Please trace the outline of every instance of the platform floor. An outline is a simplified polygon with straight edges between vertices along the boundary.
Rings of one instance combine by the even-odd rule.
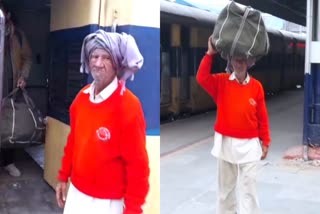
[[[38,149],[34,148],[28,150],[28,153],[23,150],[20,150],[15,153],[16,166],[21,170],[23,176],[16,178],[12,177],[7,174],[7,172],[0,168],[0,214],[61,214],[62,210],[57,206],[55,196],[55,191],[43,180],[43,145]],[[35,158],[33,159],[29,154],[30,153]]]
[[[316,214],[320,213],[319,209],[320,199],[320,168],[312,165],[312,162],[306,162],[299,160],[283,160],[282,158],[285,151],[292,147],[302,144],[303,112],[303,89],[298,90],[287,91],[268,99],[267,104],[269,114],[272,142],[268,158],[259,164],[258,177],[258,193],[263,214],[282,214],[286,213],[295,214]],[[215,111],[174,122],[161,125],[161,214],[214,214],[216,205],[216,160],[210,153],[213,143],[213,134],[212,127],[215,117]]]

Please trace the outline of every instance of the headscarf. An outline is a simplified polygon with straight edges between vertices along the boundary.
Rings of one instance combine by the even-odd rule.
[[[131,77],[131,80],[133,80],[133,76],[142,66],[144,60],[138,48],[134,38],[132,36],[125,33],[120,34],[113,32],[106,32],[100,29],[93,33],[87,35],[84,39],[81,52],[81,62],[80,73],[90,73],[89,62],[90,56],[92,52],[96,49],[104,49],[111,55],[113,63],[116,68],[117,76],[122,86],[121,95],[125,89],[125,83],[127,79]]]

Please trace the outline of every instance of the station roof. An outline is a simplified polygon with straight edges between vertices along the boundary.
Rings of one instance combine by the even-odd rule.
[[[263,12],[268,13],[275,16],[291,22],[305,26],[306,26],[306,14],[307,0],[234,0],[237,2],[244,5],[249,5],[254,8]]]
[[[268,13],[279,18],[298,24],[306,27],[306,10],[307,0],[234,0],[237,2],[244,5],[250,6],[265,13]],[[207,10],[204,6],[199,3],[194,3],[197,1],[192,1],[180,0],[170,0],[176,2],[176,3],[197,8]]]
[[[164,20],[177,23],[192,24],[196,24],[200,26],[212,26],[213,28],[213,21],[217,19],[217,15],[214,14],[208,11],[203,10],[197,8],[192,5],[190,5],[186,2],[182,1],[178,3],[174,3],[169,1],[161,0],[160,3],[161,16],[161,20]],[[182,2],[183,4],[180,3]]]

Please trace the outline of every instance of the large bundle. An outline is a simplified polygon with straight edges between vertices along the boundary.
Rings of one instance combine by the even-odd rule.
[[[224,59],[228,59],[228,56],[236,56],[249,58],[253,58],[257,59],[267,54],[269,49],[269,41],[267,32],[260,12],[249,7],[242,7],[238,6],[235,2],[231,1],[221,12],[216,23],[213,34],[213,41],[216,47],[216,48]]]
[[[27,93],[25,89],[15,88],[9,95],[3,99],[2,103],[0,127],[1,137],[0,148],[25,148],[34,144],[39,144],[44,143],[45,129],[45,122],[40,111],[35,107],[34,103]]]

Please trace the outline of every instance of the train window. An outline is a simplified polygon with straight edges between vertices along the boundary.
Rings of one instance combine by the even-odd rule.
[[[169,52],[167,52],[161,51],[161,73],[160,82],[161,80],[160,89],[160,101],[161,105],[168,104],[170,103],[171,99],[171,87],[170,68],[170,59]]]
[[[161,23],[160,28],[161,26],[160,36],[161,46],[163,49],[164,50],[168,50],[170,46],[170,34],[171,36],[170,24],[165,23]]]
[[[189,99],[189,90],[190,86],[189,81],[189,73],[190,66],[189,53],[190,47],[189,49],[190,33],[190,28],[186,26],[181,26],[181,31],[180,35],[181,43],[181,54],[180,79],[180,98],[181,100],[185,100]]]
[[[181,54],[181,65],[180,86],[180,98],[181,100],[185,100],[189,99],[190,92],[189,75],[189,66],[188,53],[186,49],[187,48],[184,48]]]
[[[181,37],[180,36],[181,40],[181,47],[183,48],[187,48],[189,47],[190,39],[190,28],[186,27],[187,26],[182,26],[181,29],[181,35],[180,33]]]

